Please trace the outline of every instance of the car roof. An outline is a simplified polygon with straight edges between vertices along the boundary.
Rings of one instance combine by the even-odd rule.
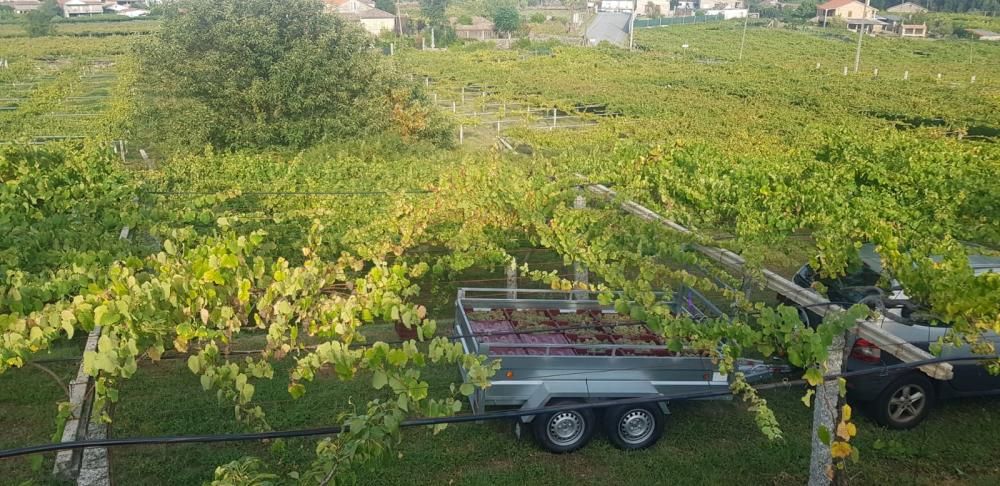
[[[995,271],[1000,272],[1000,257],[977,254],[968,255],[969,265],[977,275],[989,271]],[[881,262],[881,258],[875,250],[875,245],[871,243],[865,243],[859,251],[859,256],[862,262],[872,270],[880,274],[884,271]],[[936,262],[942,261],[942,257],[938,256],[932,256],[931,259]]]

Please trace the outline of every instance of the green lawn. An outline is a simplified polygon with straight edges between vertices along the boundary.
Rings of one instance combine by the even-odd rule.
[[[568,485],[597,484],[722,484],[738,478],[741,484],[803,484],[807,478],[811,411],[800,403],[801,390],[778,390],[766,394],[782,425],[786,440],[771,443],[756,430],[752,417],[738,401],[705,401],[672,404],[665,438],[651,450],[628,453],[617,450],[599,436],[581,452],[556,456],[543,451],[528,438],[515,439],[512,422],[454,425],[435,437],[426,429],[407,429],[397,455],[374,466],[361,484]],[[995,415],[997,399],[978,399],[944,403],[918,429],[906,432],[886,431],[861,418],[856,443],[861,449],[861,462],[848,471],[855,484],[996,484],[1000,479],[1000,467],[995,464],[995,451],[1000,449],[1000,418]],[[124,388],[122,401],[115,411],[114,436],[220,433],[241,431],[230,410],[216,405],[213,393],[202,393],[196,379],[180,360],[145,366]],[[254,443],[115,448],[113,455],[113,474],[118,484],[139,484],[153,476],[162,484],[195,484],[209,479],[215,466],[248,454],[256,455],[286,471],[309,462],[315,439],[294,439],[278,447]],[[338,412],[372,395],[366,379],[345,383],[326,376],[313,383],[304,399],[291,402],[280,379],[258,384],[257,394],[275,429],[333,425]],[[431,369],[431,387],[459,379],[456,371],[449,366]]]
[[[67,399],[65,393],[53,378],[41,369],[30,366],[0,374],[0,450],[50,442],[55,431],[56,403]],[[0,484],[19,484],[26,481],[35,481],[37,485],[53,483],[51,476],[54,454],[47,454],[43,456],[13,458],[0,461]],[[39,360],[68,358],[80,355],[86,335],[81,333],[74,341],[57,343],[50,353],[42,353],[34,357]],[[60,378],[65,386],[75,377],[78,367],[77,360],[48,362],[42,365]]]

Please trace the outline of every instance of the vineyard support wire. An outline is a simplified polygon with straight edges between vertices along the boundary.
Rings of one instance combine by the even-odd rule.
[[[628,321],[615,323],[572,326],[552,326],[548,329],[531,329],[464,334],[445,336],[448,340],[457,340],[469,338],[499,336],[519,334],[541,334],[554,332],[608,328],[631,327],[646,324],[642,321]],[[83,357],[67,357],[61,358],[42,359],[27,361],[26,364],[40,364],[58,362],[79,361]],[[257,350],[237,350],[222,354],[229,355],[245,355],[262,354],[267,350],[259,349]],[[175,355],[160,356],[160,361],[167,360],[184,359],[192,355],[192,353],[179,353]],[[410,340],[399,339],[390,341],[381,341],[385,344],[392,345],[401,345]],[[361,349],[371,347],[370,344],[353,343],[348,348]],[[302,349],[314,349],[319,345],[307,345]],[[500,344],[510,344],[510,347],[519,347],[514,343],[496,343]],[[564,347],[580,347],[585,345],[574,346],[571,344]],[[497,348],[506,346],[493,346]]]
[[[250,441],[268,439],[335,435],[347,430],[347,426],[332,426],[317,428],[276,431],[257,433],[190,436],[172,436],[93,440],[48,444],[5,450],[0,450],[0,459],[61,450],[95,447],[116,447],[136,445],[156,445]],[[411,427],[444,424],[453,424],[524,417],[559,412],[601,408],[625,405],[641,405],[672,401],[714,398],[732,395],[732,389],[672,395],[660,395],[594,402],[545,406],[531,409],[490,412],[482,414],[466,414],[447,417],[427,417],[407,420],[400,423],[400,427]],[[830,381],[845,378],[885,373],[896,370],[912,370],[921,366],[945,362],[978,361],[1000,359],[998,355],[952,358],[936,358],[907,363],[901,363],[874,368],[825,375],[823,381]],[[806,384],[806,380],[800,379],[752,386],[757,392]]]
[[[445,336],[450,340],[455,340],[488,336],[497,336],[515,334],[526,334],[543,333],[555,331],[580,330],[591,329],[626,327],[647,324],[642,321],[627,321],[615,323],[572,326],[554,326],[550,329],[537,329],[465,334]],[[45,358],[27,361],[26,365],[36,363],[41,364],[59,362],[79,361],[83,357],[75,356],[76,357],[53,358]],[[241,355],[260,354],[266,351],[258,348],[258,350],[236,350],[225,354],[232,355]],[[168,360],[183,359],[189,357],[192,353],[179,353],[179,354],[162,356],[159,360]],[[845,302],[831,302],[807,305],[802,307],[808,308],[826,305],[837,305],[850,304]],[[400,339],[391,341],[382,341],[387,345],[398,345],[409,341]],[[351,348],[361,348],[370,346],[366,344],[351,344]],[[316,345],[304,346],[304,349],[314,349]],[[449,318],[441,321],[450,321]]]

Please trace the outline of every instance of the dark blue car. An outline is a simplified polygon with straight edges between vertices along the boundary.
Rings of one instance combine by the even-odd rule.
[[[918,370],[906,370],[867,375],[848,379],[848,397],[854,401],[863,403],[876,421],[884,426],[897,429],[913,428],[925,418],[936,401],[948,398],[1000,394],[1000,376],[990,374],[985,367],[974,361],[953,362],[954,376],[950,381],[934,380]],[[831,301],[848,304],[865,303],[894,319],[881,324],[883,329],[922,349],[926,350],[948,331],[948,327],[938,322],[908,299],[899,284],[886,274],[872,245],[864,245],[860,252],[860,268],[841,278],[820,280],[828,289],[828,296]],[[848,344],[851,350],[845,364],[845,371],[862,370],[900,363],[897,359],[866,340],[851,335]],[[980,255],[969,256],[969,263],[977,277],[986,273],[1000,273],[1000,258]],[[816,278],[815,272],[806,264],[795,274],[794,281],[800,286],[809,288]],[[970,348],[944,346],[941,357],[966,357],[972,355]],[[802,318],[814,326],[822,318],[804,309]],[[992,341],[1000,350],[1000,337],[989,332],[984,338]],[[881,283],[890,282],[886,291],[877,286]]]

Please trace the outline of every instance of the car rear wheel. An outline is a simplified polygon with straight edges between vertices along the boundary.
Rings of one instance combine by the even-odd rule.
[[[934,388],[930,380],[922,375],[912,374],[898,379],[885,388],[873,404],[876,421],[883,426],[895,429],[908,429],[914,427],[924,420],[933,404],[935,396]]]
[[[611,407],[604,412],[605,431],[609,439],[617,448],[625,450],[636,450],[649,447],[656,443],[663,434],[664,426],[664,416],[657,406],[652,404],[642,404]]]
[[[533,433],[536,439],[543,448],[554,453],[565,453],[572,452],[585,446],[593,436],[596,422],[596,418],[592,409],[580,409],[551,413],[537,416],[532,422]],[[563,401],[549,405],[564,405],[572,403],[581,403],[574,401]]]

